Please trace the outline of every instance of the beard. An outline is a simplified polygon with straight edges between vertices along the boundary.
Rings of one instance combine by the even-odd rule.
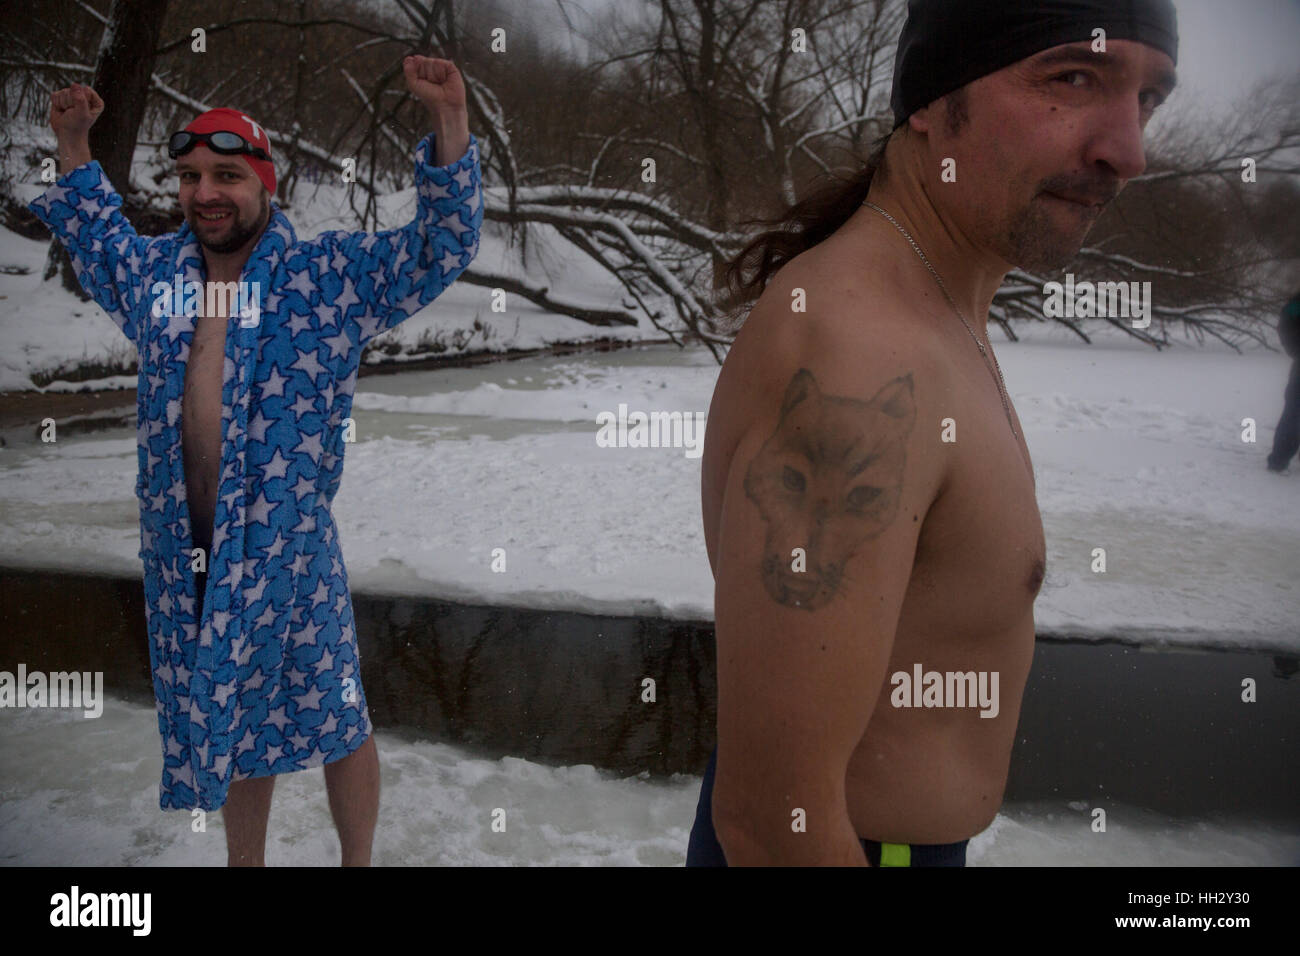
[[[1061,215],[1076,215],[1081,219],[1088,215],[1085,211],[1061,213],[1044,207],[1054,201],[1045,197],[1039,197],[1022,210],[1012,223],[1008,233],[1010,252],[1006,259],[1020,268],[1032,272],[1052,272],[1064,267],[1078,254],[1086,235],[1062,228]]]
[[[217,234],[224,232],[224,239],[204,239],[204,233],[213,234],[212,226],[200,218],[197,210],[192,213],[190,225],[199,244],[206,250],[216,254],[229,254],[237,251],[247,244],[264,229],[269,220],[269,198],[263,193],[260,211],[253,220],[245,220],[241,218],[238,208],[232,208],[231,217],[227,220],[228,228],[218,228]]]
[[[1103,182],[1094,178],[1086,179],[1075,176],[1051,177],[1040,184],[1040,191],[1014,215],[1006,232],[1008,247],[1007,260],[1031,272],[1054,271],[1068,264],[1078,253],[1085,239],[1102,210],[1119,193],[1118,183],[1113,180]],[[1051,193],[1103,204],[1092,209],[1056,198]]]

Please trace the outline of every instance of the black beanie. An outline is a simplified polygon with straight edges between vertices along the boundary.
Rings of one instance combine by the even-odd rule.
[[[915,111],[974,80],[1056,45],[1092,41],[1094,28],[1104,29],[1106,38],[1140,41],[1166,53],[1176,64],[1178,43],[1176,13],[1171,0],[909,0],[907,17],[897,48],[891,102],[896,129]]]

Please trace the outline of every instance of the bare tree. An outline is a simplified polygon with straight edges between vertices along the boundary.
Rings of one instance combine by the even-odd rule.
[[[860,3],[842,0],[656,0],[658,15],[653,31],[612,33],[603,62],[641,80],[643,113],[689,115],[691,129],[671,128],[654,138],[644,134],[633,140],[675,164],[674,188],[655,197],[668,208],[699,210],[711,237],[709,253],[714,276],[721,258],[744,242],[740,210],[768,209],[770,226],[798,199],[798,181],[814,187],[805,171],[831,174],[839,156],[860,170],[869,140],[893,128],[885,93],[904,8],[892,0]],[[1149,345],[1163,347],[1174,327],[1235,346],[1244,341],[1266,342],[1268,321],[1295,279],[1294,228],[1277,229],[1294,222],[1300,166],[1294,107],[1298,85],[1293,81],[1270,96],[1255,95],[1231,127],[1206,130],[1201,116],[1191,116],[1179,133],[1202,130],[1201,140],[1170,132],[1153,145],[1151,171],[1135,180],[1103,220],[1068,269],[1097,282],[1151,281],[1154,294],[1151,328],[1135,329],[1129,320],[1106,320]],[[990,317],[1014,340],[1013,320],[1057,321],[1088,342],[1083,325],[1069,318],[1044,316],[1044,277],[1013,269],[991,306]],[[1244,158],[1252,158],[1258,186],[1240,182]],[[693,178],[703,183],[702,195],[681,187]],[[1266,221],[1276,223],[1267,243],[1260,231]],[[604,141],[598,159],[615,151]],[[804,51],[796,52],[793,40],[805,40]]]
[[[173,21],[203,22],[214,56],[190,56],[188,26],[137,60],[134,128],[173,129],[183,114],[230,102],[256,114],[290,161],[280,198],[291,198],[303,163],[340,172],[348,156],[358,165],[352,206],[362,229],[377,226],[376,194],[409,183],[410,151],[426,120],[401,85],[400,57],[411,50],[454,58],[465,79],[487,187],[484,215],[515,248],[527,271],[531,243],[561,237],[621,284],[621,302],[595,307],[563,282],[501,274],[473,262],[460,281],[499,288],[598,327],[637,324],[647,318],[674,342],[703,341],[718,357],[728,341],[714,294],[718,270],[744,247],[755,216],[777,217],[826,175],[862,165],[869,143],[893,128],[887,97],[895,44],[905,10],[903,0],[650,0],[648,18],[630,21],[616,5],[581,22],[571,0],[555,0],[553,10],[595,52],[584,62],[542,45],[522,7],[497,0],[398,0],[381,10],[352,0],[297,0],[291,7],[262,0],[175,0]],[[1124,330],[1158,347],[1174,326],[1234,343],[1263,334],[1258,316],[1273,314],[1275,287],[1294,284],[1297,147],[1294,85],[1281,89],[1231,127],[1197,139],[1198,117],[1171,126],[1156,145],[1150,171],[1137,179],[1101,221],[1073,269],[1097,281],[1150,279],[1158,290],[1152,328]],[[100,74],[82,50],[112,48],[108,20],[82,0],[51,0],[78,15],[63,39],[32,18],[41,35],[8,33],[0,89],[30,113],[34,88]],[[995,298],[990,316],[1014,339],[1013,322],[1043,320],[1043,277],[1016,270]],[[257,72],[229,69],[234,52],[259,63]],[[1242,157],[1254,159],[1258,183],[1240,182]],[[508,25],[508,52],[490,49],[491,35]],[[1086,341],[1081,324],[1057,318]]]
[[[92,88],[113,91],[105,102],[104,113],[90,131],[89,142],[92,153],[124,197],[130,192],[130,168],[139,129],[144,116],[154,51],[169,0],[113,0],[107,16],[101,17],[103,28],[93,73]],[[44,276],[47,280],[59,271],[63,287],[84,299],[89,298],[77,280],[68,254],[60,242],[51,240]]]

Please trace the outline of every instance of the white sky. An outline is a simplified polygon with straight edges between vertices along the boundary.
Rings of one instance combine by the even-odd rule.
[[[1277,74],[1295,75],[1300,69],[1300,0],[1174,0],[1179,14],[1180,47],[1178,67],[1180,96],[1194,96],[1213,112],[1220,112],[1264,77]]]

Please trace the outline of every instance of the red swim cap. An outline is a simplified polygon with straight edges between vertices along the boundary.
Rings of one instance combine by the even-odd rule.
[[[266,151],[268,156],[272,155],[269,139],[264,129],[244,113],[230,108],[215,108],[199,115],[184,129],[189,132],[206,133],[224,131],[236,133],[249,143]],[[273,197],[276,190],[276,178],[273,163],[268,160],[263,160],[243,152],[239,157],[245,161],[266,187]]]

